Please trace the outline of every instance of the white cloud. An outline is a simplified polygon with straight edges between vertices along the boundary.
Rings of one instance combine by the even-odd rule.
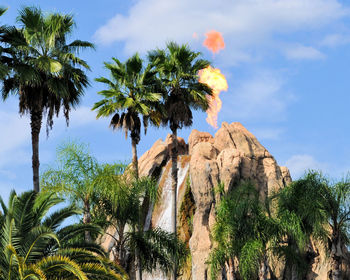
[[[348,33],[347,35],[341,34],[330,34],[326,36],[325,36],[323,40],[320,43],[321,46],[334,47],[336,47],[340,45],[349,44],[350,42],[350,36]]]
[[[20,163],[27,162],[26,157],[23,157],[23,151],[19,149],[21,147],[26,144],[30,142],[30,138],[31,136],[30,131],[29,120],[26,116],[21,117],[16,113],[12,113],[1,111],[0,114],[0,130],[2,135],[0,138],[0,167],[9,164],[16,163]]]
[[[0,155],[5,151],[15,148],[30,139],[30,134],[29,121],[27,117],[21,117],[16,113],[11,113],[0,111],[0,130],[2,134],[2,137],[0,137]]]
[[[253,134],[258,138],[256,139],[267,140],[278,140],[283,132],[284,132],[284,129],[280,128],[256,128],[258,129],[254,129]]]
[[[247,48],[259,45],[259,49],[264,44],[280,34],[287,34],[293,32],[314,30],[331,23],[347,15],[349,11],[337,0],[266,0],[262,1],[252,0],[220,0],[216,1],[208,0],[194,0],[190,1],[184,0],[138,0],[130,9],[127,15],[117,14],[95,32],[96,43],[108,44],[118,41],[125,42],[125,50],[128,54],[138,51],[145,51],[155,47],[162,47],[166,40],[175,40],[179,42],[191,42],[198,45],[204,40],[203,34],[211,29],[215,29],[223,33],[227,48],[230,52],[241,54],[235,59],[244,60],[249,58],[250,54]],[[194,32],[201,35],[197,41],[192,36]]]
[[[255,75],[243,81],[230,92],[224,93],[221,96],[225,105],[222,111],[222,117],[226,119],[235,119],[239,121],[255,120],[260,121],[279,122],[285,120],[286,116],[286,110],[288,103],[292,102],[294,98],[289,92],[285,92],[283,88],[284,84],[284,80],[278,75],[272,72],[266,71],[255,72]]]
[[[313,170],[317,170],[324,171],[328,168],[327,164],[317,161],[313,156],[306,154],[301,154],[299,155],[294,155],[287,160],[285,164],[289,169],[291,173],[293,179],[297,179],[310,169]]]
[[[288,59],[302,60],[306,59],[309,60],[313,60],[324,59],[325,57],[325,55],[321,52],[313,47],[308,46],[296,45],[298,46],[291,47],[286,49],[286,55]]]

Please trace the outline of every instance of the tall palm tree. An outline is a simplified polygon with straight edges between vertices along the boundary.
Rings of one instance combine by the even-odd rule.
[[[0,197],[1,210],[0,215],[0,280],[17,279],[21,280],[30,279],[77,279],[81,280],[90,279],[128,279],[124,271],[119,267],[109,261],[99,246],[78,242],[74,237],[88,228],[80,224],[62,227],[62,223],[68,218],[81,212],[73,206],[66,207],[47,215],[50,210],[63,200],[53,196],[41,196],[33,191],[18,195],[12,190],[7,207]]]
[[[153,109],[162,97],[157,91],[159,87],[156,77],[156,72],[151,70],[151,66],[143,67],[143,60],[136,54],[123,63],[116,58],[112,58],[115,63],[105,63],[105,67],[110,71],[111,79],[103,77],[97,78],[96,81],[106,84],[108,88],[99,92],[104,98],[93,106],[92,110],[97,110],[97,118],[102,117],[113,116],[109,125],[115,129],[123,129],[125,132],[125,138],[130,133],[132,148],[132,158],[133,170],[137,179],[138,177],[138,167],[137,146],[140,140],[141,124],[140,116],[143,116],[143,123],[145,127],[145,134],[150,119],[153,124],[157,124],[157,112]]]
[[[166,50],[156,50],[149,52],[148,58],[158,72],[164,88],[163,93],[163,101],[164,99],[163,110],[164,114],[162,118],[163,124],[169,126],[172,132],[172,146],[171,150],[172,170],[173,210],[173,230],[175,234],[177,230],[176,222],[177,208],[177,185],[178,181],[177,174],[177,159],[178,155],[177,142],[177,131],[183,127],[188,127],[192,125],[193,116],[192,115],[192,109],[207,110],[209,106],[207,96],[212,94],[212,90],[205,84],[198,82],[198,71],[207,67],[211,64],[207,60],[199,59],[200,53],[191,51],[187,45],[179,45],[173,42],[167,43]],[[174,274],[174,279],[176,279],[176,268]]]
[[[90,69],[86,62],[76,56],[80,50],[94,47],[90,42],[78,40],[68,43],[67,38],[73,33],[74,21],[72,16],[55,13],[46,15],[38,8],[26,7],[19,11],[18,21],[21,27],[7,27],[1,37],[6,47],[6,65],[10,70],[3,83],[2,92],[3,99],[7,99],[11,93],[19,96],[19,114],[29,114],[31,123],[33,180],[34,190],[39,192],[39,136],[42,124],[43,116],[47,115],[47,132],[52,128],[54,115],[58,116],[62,108],[68,126],[70,110],[79,104],[85,88],[89,85],[87,76],[83,70]]]

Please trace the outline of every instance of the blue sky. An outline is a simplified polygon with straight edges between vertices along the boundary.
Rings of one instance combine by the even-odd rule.
[[[350,170],[349,122],[350,86],[350,5],[347,1],[325,0],[178,0],[137,0],[130,1],[112,0],[86,1],[79,0],[71,1],[62,0],[38,1],[2,0],[1,5],[10,8],[1,19],[2,23],[14,24],[18,9],[27,5],[40,6],[44,11],[73,13],[77,26],[73,37],[96,43],[96,50],[80,54],[93,67],[90,73],[91,87],[87,89],[80,107],[72,113],[70,126],[66,128],[63,118],[56,119],[48,139],[43,128],[40,143],[41,171],[54,162],[56,147],[69,139],[90,143],[91,152],[102,162],[129,161],[131,157],[130,141],[125,139],[121,132],[113,132],[108,127],[109,119],[95,120],[95,113],[89,109],[99,98],[97,92],[103,88],[92,79],[101,75],[108,75],[103,66],[103,61],[110,61],[113,56],[123,61],[136,51],[143,55],[150,49],[164,46],[165,41],[174,40],[180,43],[188,43],[192,49],[199,51],[226,75],[229,87],[228,91],[221,94],[223,106],[219,116],[219,123],[239,121],[273,154],[279,164],[288,166],[295,180],[308,168],[320,169],[331,177],[340,178]],[[0,102],[0,195],[6,198],[12,187],[19,191],[32,188],[30,130],[28,117],[18,117],[18,101],[15,96],[4,102]],[[220,31],[225,38],[226,48],[214,56],[202,46],[205,32],[213,29]],[[142,137],[139,147],[139,155],[146,151],[158,138],[165,138],[168,131],[164,129],[150,129],[147,135]],[[196,112],[193,128],[214,134],[215,130],[205,122],[206,113]],[[178,134],[187,139],[191,129],[184,129]],[[199,35],[198,39],[193,38],[194,31]]]

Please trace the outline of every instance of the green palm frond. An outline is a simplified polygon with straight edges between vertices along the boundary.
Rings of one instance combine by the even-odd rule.
[[[135,139],[139,139],[141,126],[140,115],[144,117],[146,124],[150,120],[152,124],[156,125],[160,122],[153,120],[153,116],[151,113],[159,103],[162,97],[157,91],[159,88],[159,82],[154,71],[150,65],[144,67],[143,62],[139,55],[136,54],[123,63],[116,58],[113,58],[113,63],[105,63],[105,67],[110,71],[111,78],[100,77],[95,80],[107,86],[107,89],[98,93],[105,98],[95,103],[92,109],[97,111],[97,118],[104,117],[113,116],[111,123],[111,127],[115,129],[124,129],[126,136],[129,130],[131,134],[135,135]]]
[[[76,224],[62,227],[62,221],[78,213],[76,208],[72,206],[65,207],[47,216],[42,214],[47,212],[61,200],[52,195],[42,195],[35,192],[28,192],[18,195],[13,191],[10,195],[8,206],[2,205],[4,214],[0,216],[0,279],[36,279],[40,280],[49,279],[128,279],[124,270],[117,265],[112,263],[106,258],[106,254],[101,247],[96,244],[83,242],[76,238],[87,230],[101,232],[99,226]]]
[[[2,16],[7,10],[7,8],[1,7],[0,8],[0,16]]]
[[[68,123],[70,108],[74,108],[79,102],[84,90],[89,84],[86,74],[82,69],[89,69],[88,64],[77,56],[81,50],[94,48],[93,44],[79,39],[67,44],[67,38],[71,35],[74,25],[74,21],[72,15],[64,15],[55,13],[45,15],[40,8],[34,7],[24,7],[19,12],[17,19],[20,27],[7,27],[3,29],[0,40],[4,43],[6,56],[4,64],[10,71],[4,80],[3,93],[3,98],[7,98],[10,92],[17,94],[21,91],[20,97],[20,113],[29,113],[34,110],[38,110],[47,114],[47,131],[52,128],[53,118],[63,108],[65,118]],[[31,94],[34,88],[36,95]]]

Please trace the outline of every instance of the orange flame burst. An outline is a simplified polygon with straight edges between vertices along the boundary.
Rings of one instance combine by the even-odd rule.
[[[220,32],[213,30],[206,33],[206,38],[203,43],[203,45],[213,52],[214,54],[225,48],[224,38]]]
[[[217,129],[217,118],[218,114],[221,109],[222,105],[222,101],[220,100],[219,95],[221,91],[227,91],[228,85],[225,76],[221,73],[220,69],[209,67],[203,69],[199,71],[198,76],[199,74],[199,82],[207,84],[211,88],[213,92],[212,96],[207,96],[209,104],[208,110],[206,111],[208,116],[206,120],[210,125]]]

